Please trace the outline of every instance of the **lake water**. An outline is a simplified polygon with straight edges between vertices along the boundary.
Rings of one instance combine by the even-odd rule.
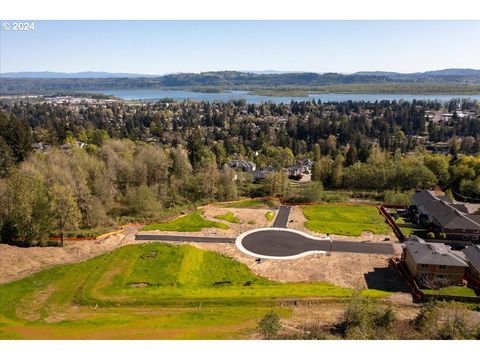
[[[307,96],[266,96],[251,94],[247,91],[233,91],[217,93],[209,93],[178,90],[144,89],[115,89],[109,90],[90,91],[96,93],[101,93],[115,96],[127,100],[147,100],[152,101],[166,98],[170,98],[178,101],[187,100],[195,100],[213,102],[228,101],[244,99],[249,103],[261,103],[265,102],[282,103],[289,103],[293,100],[297,101],[320,100],[324,102],[338,101],[338,102],[351,100],[354,101],[368,101],[372,102],[384,100],[401,100],[412,101],[413,99],[420,100],[431,100],[448,101],[453,98],[468,98],[480,101],[480,95],[472,95],[430,94],[362,94],[356,93],[348,94],[328,93],[316,94],[312,93]]]

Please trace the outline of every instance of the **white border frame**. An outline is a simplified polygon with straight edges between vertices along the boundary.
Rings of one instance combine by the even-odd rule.
[[[254,257],[263,259],[280,260],[287,260],[296,259],[310,255],[315,254],[326,254],[329,252],[322,250],[312,250],[300,253],[300,254],[288,256],[275,256],[261,255],[250,251],[245,248],[242,243],[244,237],[253,233],[265,231],[271,231],[288,232],[297,234],[313,240],[321,240],[323,241],[328,240],[332,241],[332,238],[328,236],[322,237],[316,237],[298,230],[291,229],[285,228],[267,227],[265,228],[259,228],[247,231],[239,235],[236,239],[235,244],[239,250],[248,255]]]
[[[66,2],[62,0],[17,0],[2,2],[2,20],[112,20],[192,20],[196,19],[213,20],[282,20],[286,19],[293,20],[479,20],[479,2],[475,0],[457,0],[453,3],[449,0],[404,0],[400,3],[382,0],[338,0],[332,1],[292,0],[239,0],[183,0],[155,2],[148,0],[137,0],[133,3],[127,0],[107,1],[89,0]]]

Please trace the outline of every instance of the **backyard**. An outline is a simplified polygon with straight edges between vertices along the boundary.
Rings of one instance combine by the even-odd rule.
[[[422,290],[425,294],[446,295],[457,296],[472,297],[476,297],[476,294],[474,290],[468,287],[464,286],[451,286],[447,287],[438,289],[422,289]]]

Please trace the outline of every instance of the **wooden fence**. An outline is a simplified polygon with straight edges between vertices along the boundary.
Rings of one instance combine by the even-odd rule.
[[[403,233],[400,228],[396,223],[395,221],[390,215],[386,209],[382,204],[379,208],[380,212],[385,218],[387,222],[393,230],[395,234],[401,242],[405,241],[406,239],[405,235]]]

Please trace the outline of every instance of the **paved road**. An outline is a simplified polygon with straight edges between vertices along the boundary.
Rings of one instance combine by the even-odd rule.
[[[315,240],[293,232],[277,230],[264,230],[246,235],[242,240],[243,247],[249,251],[259,255],[272,256],[291,256],[300,254],[309,251],[320,250],[324,251],[343,252],[392,255],[395,252],[392,244],[372,243],[367,243],[343,241]]]
[[[272,227],[281,228],[286,228],[287,226],[289,215],[291,210],[291,206],[280,206],[280,207]]]
[[[215,243],[235,243],[235,238],[208,237],[191,236],[177,235],[170,235],[160,234],[156,235],[140,234],[136,234],[135,240],[151,240],[166,241],[189,242]]]

